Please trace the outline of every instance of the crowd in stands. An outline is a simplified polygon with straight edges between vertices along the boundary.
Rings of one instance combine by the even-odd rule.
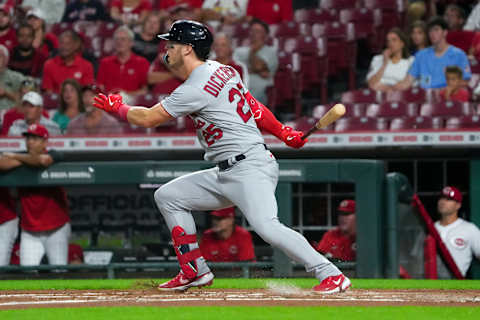
[[[291,0],[271,0],[265,1],[231,0],[79,0],[59,1],[5,0],[0,5],[0,117],[2,134],[17,135],[22,133],[11,129],[12,123],[25,117],[25,93],[35,91],[41,95],[41,115],[24,122],[39,121],[48,126],[52,136],[57,133],[50,122],[57,124],[60,134],[116,134],[142,132],[110,116],[90,110],[86,99],[98,92],[120,92],[128,103],[133,104],[147,101],[152,105],[173,91],[181,82],[162,62],[166,44],[155,36],[167,30],[172,22],[178,19],[193,19],[207,23],[217,37],[209,57],[233,66],[240,74],[254,96],[278,114],[309,118],[319,116],[323,106],[339,101],[338,93],[333,91],[336,82],[346,80],[349,90],[343,96],[371,95],[370,90],[376,94],[373,100],[341,100],[361,111],[355,117],[371,117],[366,111],[373,104],[396,103],[393,92],[419,90],[426,99],[408,102],[417,104],[415,111],[402,117],[426,116],[421,112],[424,104],[449,101],[453,103],[469,103],[461,117],[476,116],[479,111],[473,103],[478,99],[480,76],[480,2],[453,0],[418,1],[362,0],[338,1],[320,0],[316,8],[295,8]],[[372,57],[365,78],[357,81],[357,74],[363,74],[357,61]],[[193,129],[183,119],[168,127],[170,131],[188,131]],[[418,129],[416,121],[402,121],[409,124],[399,129]],[[317,109],[305,106],[304,97],[317,102]],[[398,129],[388,117],[382,129]],[[433,129],[450,128],[444,122]],[[94,128],[105,119],[108,126]],[[342,126],[327,128],[342,132]],[[380,129],[377,125],[361,129]],[[25,81],[35,85],[24,86]]]

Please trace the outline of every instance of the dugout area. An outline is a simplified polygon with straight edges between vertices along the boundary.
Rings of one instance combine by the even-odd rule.
[[[292,225],[293,208],[292,199],[292,187],[293,183],[312,182],[351,183],[355,186],[355,199],[357,203],[357,263],[340,264],[340,267],[355,268],[355,277],[366,278],[398,278],[398,267],[402,258],[402,251],[409,250],[400,239],[408,239],[408,234],[401,233],[412,228],[406,222],[411,223],[414,213],[404,209],[412,196],[408,180],[401,173],[386,173],[384,160],[300,160],[280,160],[280,177],[276,192],[280,221],[287,225]],[[26,167],[22,167],[0,175],[0,186],[49,186],[53,185],[72,186],[79,185],[100,187],[103,185],[152,184],[156,185],[165,183],[178,176],[191,172],[211,167],[212,164],[202,161],[106,161],[104,162],[68,162],[58,163],[46,169],[40,170]],[[283,253],[274,249],[273,262],[242,263],[237,265],[243,269],[243,276],[249,277],[249,267],[273,267],[273,275],[277,277],[290,277],[294,266]],[[132,268],[164,267],[170,269],[176,269],[176,262],[133,263],[114,263],[105,266],[93,265],[67,266],[67,269],[77,269],[108,270],[108,277],[113,278],[117,269]],[[3,271],[20,271],[23,267],[4,267]],[[54,267],[42,264],[41,269],[45,271]],[[411,266],[420,265],[422,261],[412,261]],[[36,267],[24,268],[25,271]],[[471,179],[473,185],[477,180]],[[219,263],[218,268],[223,268]]]

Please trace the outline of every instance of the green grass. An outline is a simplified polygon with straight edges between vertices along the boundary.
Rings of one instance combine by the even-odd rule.
[[[233,319],[237,320],[248,319],[262,320],[273,319],[277,320],[290,319],[346,319],[350,320],[361,319],[380,319],[384,320],[393,319],[426,319],[436,319],[461,320],[478,319],[480,315],[480,308],[460,307],[445,308],[441,307],[413,307],[406,307],[180,307],[106,307],[84,308],[60,308],[56,309],[48,308],[0,311],[1,320],[19,319],[26,320],[32,319],[37,320],[50,320],[67,319],[71,320],[100,319],[130,320],[135,319],[149,320],[168,319],[182,320],[191,319],[199,320],[208,319]]]
[[[160,283],[167,279],[156,279],[152,280],[142,279],[116,279],[112,280],[104,279],[88,279],[84,280],[0,280],[0,290],[60,290],[71,289],[75,290],[116,289],[141,289],[149,286],[152,281]],[[359,289],[440,289],[451,290],[456,289],[463,290],[467,289],[480,290],[480,280],[408,280],[386,279],[352,279],[353,287]],[[227,279],[215,279],[213,288],[251,289],[265,288],[268,281],[272,281],[280,283],[293,285],[302,288],[309,288],[318,283],[315,279],[309,278],[281,279]]]

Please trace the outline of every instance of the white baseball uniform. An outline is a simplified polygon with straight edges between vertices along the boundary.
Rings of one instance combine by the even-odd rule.
[[[10,261],[12,249],[18,234],[18,228],[19,218],[13,219],[0,224],[0,266],[5,266],[10,264]]]
[[[452,223],[446,226],[442,226],[439,221],[435,222],[435,227],[450,253],[461,273],[465,276],[471,264],[473,256],[477,257],[477,259],[480,259],[480,229],[474,224],[466,221],[463,219],[459,218]],[[442,260],[439,265],[437,262],[439,278],[448,277],[448,272],[443,272],[447,269]],[[438,262],[441,259],[437,259]]]
[[[227,161],[227,168],[216,167],[182,176],[160,187],[155,193],[155,200],[170,230],[176,226],[182,227],[187,234],[195,234],[196,230],[191,210],[208,211],[234,206],[239,208],[257,234],[270,244],[280,249],[294,260],[305,265],[307,271],[313,271],[319,280],[341,274],[337,267],[315,250],[302,235],[279,222],[277,215],[277,205],[274,193],[278,179],[279,169],[275,158],[265,147],[263,138],[257,126],[245,97],[246,90],[237,72],[231,67],[209,60],[193,70],[188,79],[169,96],[161,102],[166,111],[174,117],[188,115],[194,120],[198,138],[205,151],[205,159],[217,162]],[[199,275],[210,271],[203,258],[198,258],[197,263]],[[191,251],[198,248],[198,243],[188,245]]]

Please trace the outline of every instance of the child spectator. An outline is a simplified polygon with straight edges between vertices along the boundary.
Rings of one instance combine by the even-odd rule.
[[[470,98],[469,91],[463,87],[463,73],[461,69],[457,66],[448,66],[445,71],[446,83],[447,81],[447,86],[438,93],[443,101],[449,101],[468,102]]]

